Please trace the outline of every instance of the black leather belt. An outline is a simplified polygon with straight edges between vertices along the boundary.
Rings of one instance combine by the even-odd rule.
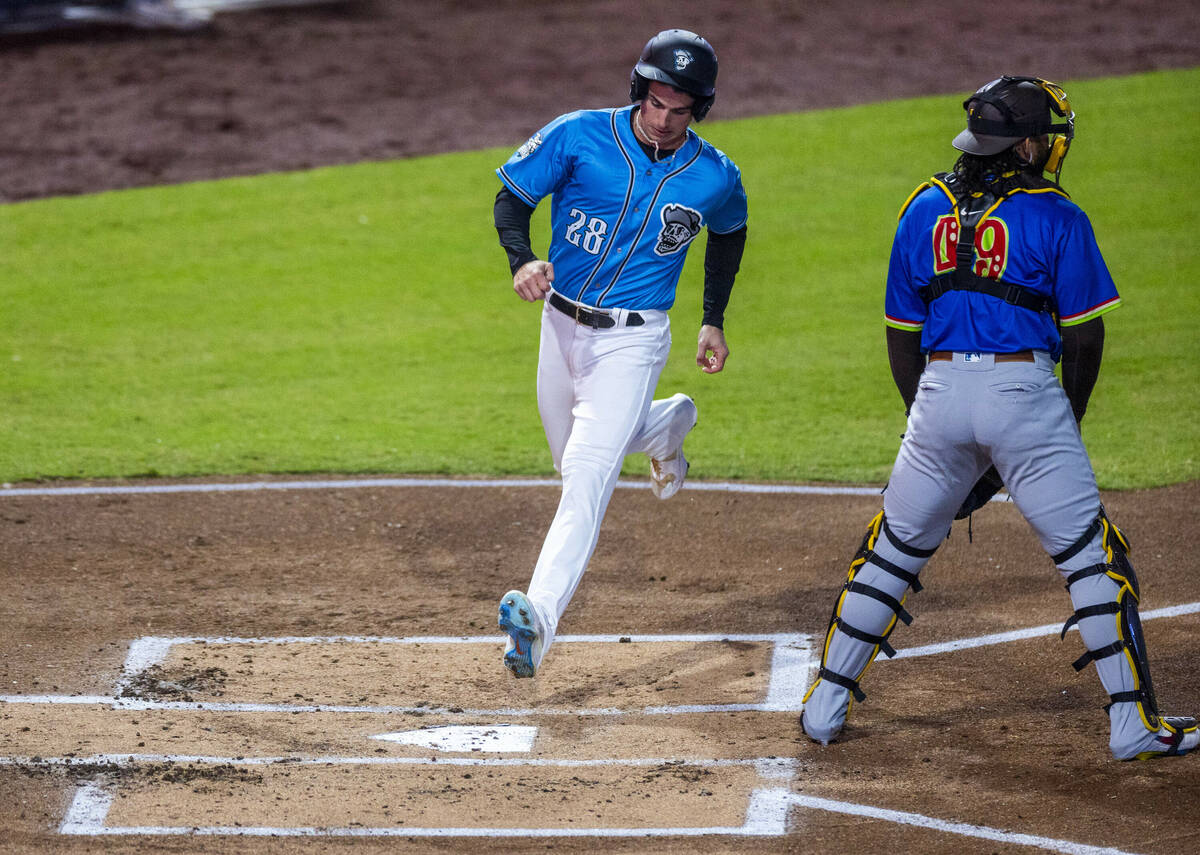
[[[592,310],[576,304],[563,297],[556,292],[552,292],[548,299],[550,305],[559,311],[575,320],[579,324],[597,329],[606,329],[616,326],[616,321],[612,314],[599,310]],[[645,321],[641,315],[635,312],[626,312],[624,325],[627,327],[644,325]]]
[[[1032,351],[1027,350],[1025,351],[1010,353],[1000,353],[994,354],[994,362],[998,363],[1011,362],[1034,362],[1035,358]],[[953,361],[953,352],[945,351],[932,352],[929,356],[929,361]]]

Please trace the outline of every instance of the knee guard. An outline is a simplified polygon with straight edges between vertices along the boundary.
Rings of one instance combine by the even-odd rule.
[[[890,658],[896,652],[887,640],[898,620],[911,625],[912,617],[903,605],[909,587],[916,593],[922,589],[917,573],[936,549],[918,549],[905,543],[891,531],[881,510],[872,520],[859,549],[850,563],[847,580],[837,598],[827,632],[817,678],[804,697],[806,703],[820,681],[825,680],[848,690],[855,700],[862,701],[866,698],[859,685],[859,681],[881,650]],[[886,606],[892,613],[880,632],[874,633],[849,622],[843,612],[847,596],[852,593],[868,597]],[[860,667],[852,667],[853,674],[840,673],[829,667],[830,647],[838,631],[851,638],[874,646]],[[902,584],[898,597],[873,585],[863,582],[859,578],[867,567],[876,568]],[[915,568],[907,569],[879,554],[876,549],[882,534],[893,552],[908,558]]]
[[[1067,589],[1089,577],[1103,575],[1109,577],[1119,586],[1114,600],[1078,608],[1064,625],[1059,638],[1065,638],[1065,633],[1083,618],[1112,614],[1114,620],[1115,638],[1112,643],[1089,650],[1072,664],[1077,673],[1092,662],[1103,660],[1111,656],[1124,655],[1130,669],[1134,685],[1132,690],[1111,693],[1106,712],[1114,703],[1129,702],[1136,703],[1142,722],[1148,730],[1157,731],[1162,725],[1152,684],[1149,663],[1138,608],[1140,589],[1134,569],[1128,557],[1130,545],[1123,532],[1110,522],[1101,507],[1100,514],[1080,539],[1067,550],[1052,557],[1056,564],[1062,564],[1088,545],[1100,533],[1105,562],[1088,566],[1070,573],[1067,578]]]

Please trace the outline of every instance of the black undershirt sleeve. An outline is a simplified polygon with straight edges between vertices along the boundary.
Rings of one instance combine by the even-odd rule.
[[[495,227],[498,233],[500,244],[507,253],[511,272],[515,275],[516,271],[525,264],[537,258],[531,247],[530,230],[530,222],[534,210],[515,194],[506,186],[502,186],[495,199],[493,212]]]
[[[1077,422],[1081,422],[1086,410],[1089,398],[1097,380],[1102,358],[1105,331],[1102,317],[1098,317],[1083,323],[1063,328],[1061,332],[1063,348],[1061,361],[1062,383]]]
[[[911,409],[917,393],[920,377],[925,367],[926,359],[921,350],[921,333],[898,329],[888,326],[886,330],[886,341],[892,377],[904,403],[906,416]]]
[[[702,324],[723,329],[725,310],[728,304],[736,275],[739,269],[747,236],[747,228],[743,227],[736,231],[720,235],[709,231],[704,264],[705,277]]]

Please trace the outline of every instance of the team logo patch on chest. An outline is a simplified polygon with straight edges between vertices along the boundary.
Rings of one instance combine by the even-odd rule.
[[[663,225],[659,233],[654,252],[658,255],[663,256],[676,253],[683,249],[699,234],[702,223],[701,213],[682,205],[670,204],[662,208],[660,214]]]

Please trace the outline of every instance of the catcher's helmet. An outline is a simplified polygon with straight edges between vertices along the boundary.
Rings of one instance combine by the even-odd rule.
[[[998,154],[1026,138],[1061,132],[1068,143],[1073,136],[1074,116],[1062,87],[1039,78],[1004,76],[982,86],[962,104],[967,112],[967,128],[953,139],[953,147],[970,154],[986,156]],[[1055,124],[1053,114],[1063,118],[1065,122]],[[1058,159],[1058,166],[1065,155],[1065,145]],[[1054,166],[1048,164],[1047,168],[1054,172]],[[1051,161],[1056,159],[1052,152]]]
[[[715,86],[718,69],[717,57],[712,47],[704,38],[686,30],[672,29],[658,33],[645,45],[630,77],[630,100],[638,103],[646,97],[651,80],[661,82],[681,90],[693,96],[692,114],[696,121],[702,120],[709,110],[715,98]]]

